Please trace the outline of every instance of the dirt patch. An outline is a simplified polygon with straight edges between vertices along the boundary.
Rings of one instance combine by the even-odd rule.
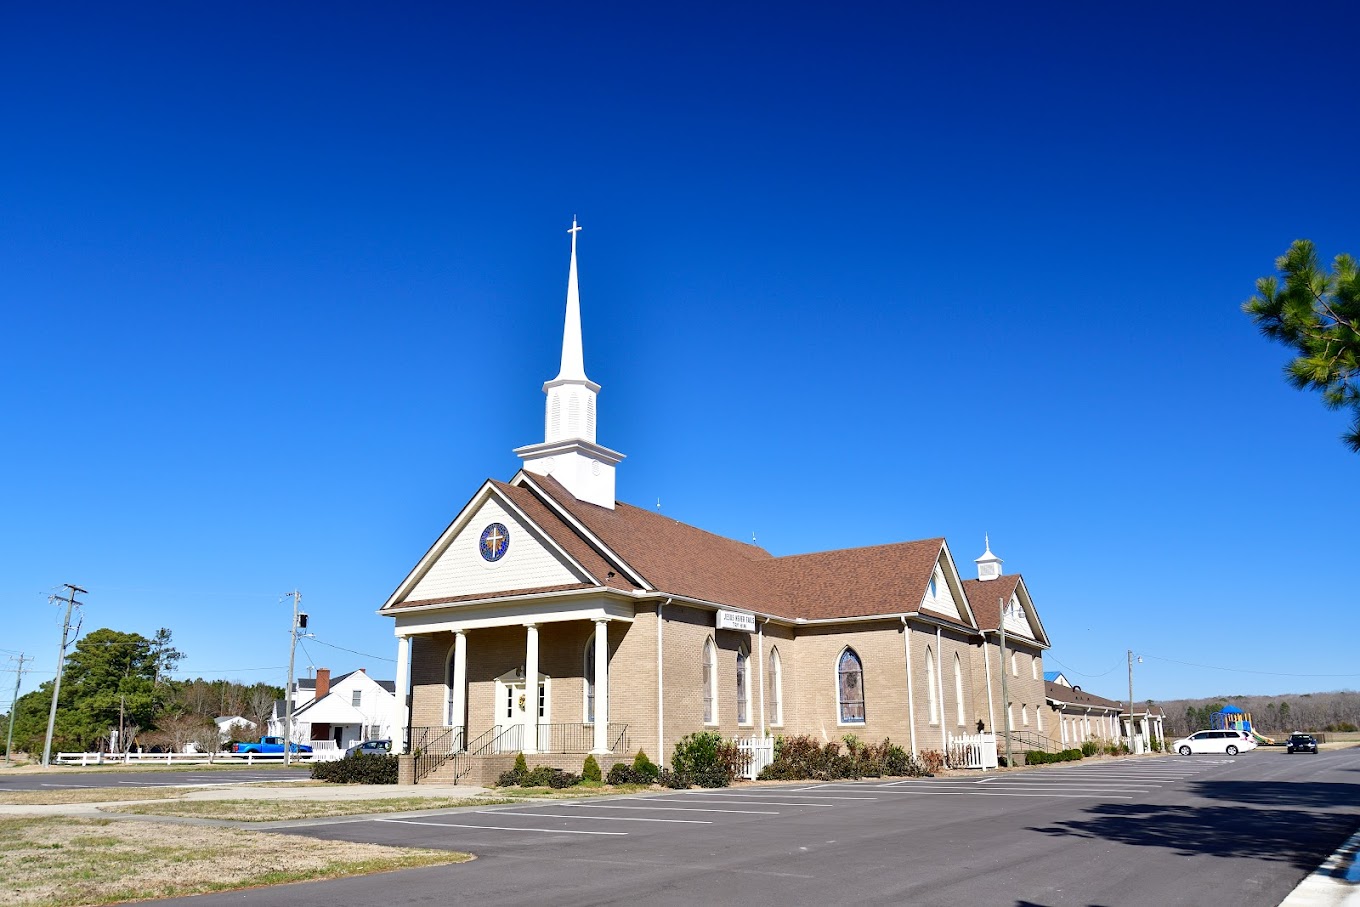
[[[303,838],[232,829],[50,817],[46,819],[0,820],[0,901],[15,907],[70,907],[185,895],[466,861],[470,855],[449,851],[415,850]]]

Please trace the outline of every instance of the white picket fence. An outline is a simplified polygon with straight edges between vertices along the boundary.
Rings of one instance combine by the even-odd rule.
[[[734,737],[740,757],[738,765],[738,776],[754,781],[763,769],[774,761],[774,737]]]
[[[60,752],[55,754],[54,761],[59,764],[84,766],[141,764],[152,765],[236,764],[240,765],[269,764],[280,764],[283,760],[283,754],[271,754],[185,753],[76,753]],[[293,753],[290,762],[306,763],[336,758],[343,755],[342,751],[335,755],[326,752],[316,753]]]
[[[999,767],[998,750],[995,733],[979,733],[971,735],[951,735],[949,741],[949,765],[954,768],[973,768],[985,770]]]

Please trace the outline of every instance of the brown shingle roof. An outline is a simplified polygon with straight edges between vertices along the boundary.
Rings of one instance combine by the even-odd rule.
[[[915,612],[919,607],[944,543],[942,537],[919,541],[780,557],[771,565],[769,572],[783,599],[786,610],[781,616],[810,619],[838,618],[864,615]]]
[[[654,588],[687,597],[769,612],[779,602],[754,565],[772,560],[772,556],[762,548],[716,535],[657,513],[620,502],[613,510],[577,500],[553,478],[534,475],[527,477],[648,581]]]
[[[1001,576],[992,580],[965,580],[962,584],[979,627],[985,630],[996,630],[1000,628],[1001,622],[1000,600],[1009,601],[1016,591],[1020,578],[1019,573]]]
[[[1045,681],[1045,694],[1048,699],[1079,706],[1087,706],[1118,710],[1124,709],[1124,705],[1119,702],[1094,695],[1074,687],[1069,687],[1050,681]]]
[[[651,511],[619,502],[613,510],[578,501],[553,478],[531,475],[527,477],[658,591],[754,610],[787,618],[812,620],[916,612],[944,544],[943,538],[775,558],[759,546],[724,538]],[[556,539],[560,533],[544,524]],[[551,523],[565,529],[558,519]]]

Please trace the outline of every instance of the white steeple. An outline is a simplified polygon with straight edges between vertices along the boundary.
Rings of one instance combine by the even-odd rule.
[[[974,562],[978,565],[978,578],[983,581],[994,580],[1000,577],[1002,573],[1001,566],[1003,561],[990,551],[989,538],[985,533],[985,553]]]
[[[542,385],[546,395],[545,438],[543,443],[519,448],[514,452],[523,459],[525,471],[555,478],[578,499],[612,509],[615,502],[614,468],[625,456],[596,444],[596,396],[601,387],[587,378],[584,370],[576,246],[581,228],[573,218],[567,297],[560,370],[558,376]]]

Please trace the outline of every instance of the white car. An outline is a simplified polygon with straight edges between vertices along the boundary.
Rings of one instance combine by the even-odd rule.
[[[1172,749],[1182,755],[1199,754],[1221,754],[1234,755],[1254,748],[1258,745],[1250,736],[1235,730],[1205,730],[1177,740],[1172,745]]]

